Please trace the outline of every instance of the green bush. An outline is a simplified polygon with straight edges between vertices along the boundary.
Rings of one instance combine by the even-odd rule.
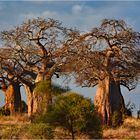
[[[32,139],[52,139],[53,137],[53,132],[51,128],[51,126],[50,128],[47,124],[43,123],[32,123],[34,124],[30,124],[26,129],[26,130],[28,137],[30,137]]]
[[[53,137],[53,132],[51,128],[51,127],[46,124],[42,123],[34,124],[30,123],[32,124],[12,125],[8,125],[0,126],[0,130],[1,130],[0,134],[0,138],[3,139],[22,139],[20,138],[25,139],[23,138],[28,139],[52,139]]]
[[[71,135],[72,139],[74,139],[76,134],[83,133],[91,136],[91,138],[101,138],[102,136],[102,129],[101,124],[99,119],[96,115],[93,104],[92,104],[90,99],[85,98],[81,95],[74,93],[70,93],[72,92],[61,95],[57,98],[55,103],[51,106],[51,108],[48,112],[46,116],[46,118],[47,122],[48,122],[55,127],[56,126],[60,127],[68,131]]]

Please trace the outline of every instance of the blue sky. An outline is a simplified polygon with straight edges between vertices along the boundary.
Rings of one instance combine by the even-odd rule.
[[[71,27],[76,27],[82,31],[84,31],[89,30],[98,25],[103,18],[112,18],[123,19],[130,25],[135,29],[139,30],[140,16],[139,17],[140,9],[140,1],[109,1],[59,1],[55,1],[49,0],[51,1],[0,1],[0,30],[7,29],[22,23],[25,20],[31,18],[39,17],[48,18],[48,17],[57,19],[63,22],[64,25]]]
[[[65,26],[70,27],[74,27],[82,31],[82,32],[90,30],[94,27],[99,26],[101,20],[105,18],[109,18],[124,19],[131,27],[137,31],[140,31],[140,1],[57,1],[51,1],[53,0],[47,1],[42,1],[38,0],[34,1],[27,1],[21,0],[23,1],[0,1],[0,31],[5,30],[7,30],[17,25],[19,25],[24,21],[28,19],[40,17],[45,18],[53,18],[61,21]],[[130,100],[135,103],[137,104],[137,108],[139,108],[140,106],[139,102],[140,98],[140,86],[135,90],[131,92],[134,94],[127,94],[128,91],[126,89],[122,88],[126,101]],[[85,89],[74,87],[76,86],[72,85],[73,90],[80,92],[85,95],[89,97],[93,98],[95,94],[95,88],[89,88],[91,89],[83,88]],[[1,100],[3,97],[2,93],[0,96],[0,104],[3,104],[3,100]]]

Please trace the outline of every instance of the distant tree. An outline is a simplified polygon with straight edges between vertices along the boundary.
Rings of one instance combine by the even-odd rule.
[[[65,61],[67,62],[65,66],[71,73],[72,71],[77,83],[83,87],[93,87],[97,85],[96,95],[95,98],[94,103],[96,107],[98,112],[102,118],[103,124],[111,125],[111,117],[115,111],[119,112],[121,119],[123,113],[122,113],[125,109],[124,100],[121,91],[120,87],[121,85],[125,87],[129,90],[134,89],[138,83],[140,78],[140,33],[132,30],[132,28],[129,28],[123,20],[107,19],[102,21],[101,27],[95,28],[90,32],[82,33],[76,30],[72,30],[69,34],[69,38],[66,40],[64,50],[65,48],[65,53],[66,57]],[[120,119],[120,123],[123,121]]]
[[[91,137],[94,138],[101,138],[102,131],[101,124],[98,117],[97,116],[93,105],[90,100],[85,98],[82,96],[75,93],[69,92],[58,97],[55,102],[51,107],[50,111],[46,114],[47,122],[50,122],[50,124],[56,127],[57,126],[61,127],[67,130],[71,135],[72,139],[76,138],[75,137],[75,134],[79,133],[90,134],[91,132],[95,134]]]

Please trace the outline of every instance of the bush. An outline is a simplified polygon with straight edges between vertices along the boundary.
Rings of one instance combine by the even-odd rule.
[[[56,101],[51,107],[46,116],[46,121],[50,123],[51,125],[60,127],[68,131],[71,135],[72,139],[74,139],[76,134],[82,133],[90,135],[93,138],[101,138],[102,136],[102,129],[100,121],[96,115],[93,104],[92,104],[90,99],[86,99],[82,96],[75,93],[70,93],[72,92],[59,96],[56,100]]]
[[[51,127],[46,124],[42,123],[37,123],[39,124],[35,123],[37,124],[28,124],[16,125],[18,124],[14,125],[6,125],[0,126],[1,133],[0,134],[0,138],[3,139],[52,139],[53,137],[53,132],[51,128]]]
[[[53,137],[53,132],[51,128],[51,126],[50,128],[47,124],[43,123],[37,123],[39,124],[35,123],[32,123],[34,124],[30,124],[26,129],[28,137],[30,137],[32,139],[52,139]]]

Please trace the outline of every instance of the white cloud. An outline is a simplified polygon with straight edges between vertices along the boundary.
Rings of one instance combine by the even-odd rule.
[[[79,5],[74,5],[72,8],[72,12],[76,14],[81,12],[83,8],[83,6]]]
[[[21,14],[19,17],[20,21],[22,21],[26,19],[30,19],[39,17],[46,18],[53,18],[62,21],[65,26],[70,27],[75,27],[82,31],[85,31],[90,30],[94,27],[95,27],[99,26],[99,22],[100,23],[102,19],[107,18],[111,18],[124,19],[125,21],[129,21],[129,25],[133,25],[136,23],[131,23],[133,17],[129,17],[125,16],[125,12],[129,10],[128,6],[123,8],[117,5],[110,6],[106,7],[96,7],[92,8],[91,6],[81,5],[73,5],[71,8],[71,12],[60,12],[45,10],[47,11],[32,13],[34,12],[32,12],[25,14]]]

